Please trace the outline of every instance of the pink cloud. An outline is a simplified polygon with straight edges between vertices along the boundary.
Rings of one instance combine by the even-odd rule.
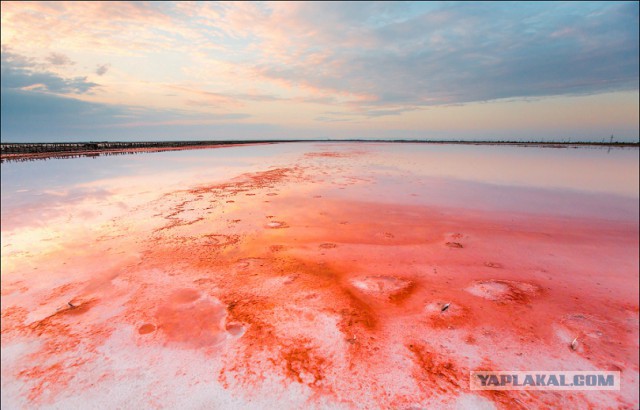
[[[196,32],[161,10],[157,3],[141,2],[109,2],[94,1],[90,2],[3,2],[3,29],[7,26],[11,28],[11,34],[5,39],[11,44],[34,48],[45,48],[63,45],[69,49],[84,50],[89,49],[118,54],[163,49],[171,46],[177,36],[193,40],[201,37]]]

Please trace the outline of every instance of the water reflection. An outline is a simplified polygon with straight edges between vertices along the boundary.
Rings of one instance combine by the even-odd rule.
[[[8,156],[0,158],[0,163],[9,162],[25,162],[42,161],[64,159],[85,158],[83,157],[94,158],[102,156],[110,156],[129,155],[153,152],[153,151],[142,152],[140,151],[134,151],[112,152],[106,151],[99,153],[88,153],[66,154],[62,154],[26,157],[22,156],[18,156],[14,157]]]
[[[204,183],[219,181],[246,173],[295,164],[321,174],[324,185],[313,186],[327,195],[383,201],[394,200],[435,205],[482,207],[509,210],[570,213],[573,206],[577,214],[597,216],[599,212],[626,218],[637,213],[638,181],[638,149],[616,149],[607,154],[607,149],[582,148],[578,149],[556,149],[532,147],[368,143],[288,143],[177,151],[155,152],[149,155],[135,155],[128,153],[82,156],[64,161],[57,159],[2,163],[2,216],[4,228],[12,220],[25,220],[35,213],[63,206],[65,200],[77,202],[85,195],[94,199],[97,191],[107,204],[106,193],[124,203],[139,196],[150,197]],[[547,189],[534,192],[525,188]],[[581,195],[571,197],[571,192]],[[589,198],[588,193],[598,194]]]
[[[284,395],[305,394],[295,408],[332,404],[333,397],[365,397],[370,408],[410,407],[416,403],[457,401],[474,366],[489,364],[499,369],[531,369],[544,362],[551,368],[619,368],[637,382],[638,238],[637,155],[591,150],[557,150],[517,147],[294,143],[286,144],[49,161],[2,164],[2,289],[3,407],[30,408],[45,402],[58,409],[89,400],[118,408],[138,399],[142,407],[158,407],[156,391],[183,403],[205,391],[207,403],[224,407],[225,400],[208,393],[219,392],[240,397],[259,392],[246,407],[271,407]],[[570,404],[580,407],[637,407],[637,383],[626,383],[620,392],[573,392]],[[523,396],[510,391],[509,402],[519,400],[535,407],[566,407],[565,396]],[[121,386],[136,388],[124,396],[112,392]],[[578,334],[580,348],[569,348]]]

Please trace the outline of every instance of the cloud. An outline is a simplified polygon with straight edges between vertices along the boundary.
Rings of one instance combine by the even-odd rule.
[[[172,12],[179,7],[173,3],[123,1],[119,2],[96,1],[83,3],[67,2],[2,2],[2,16],[3,30],[2,43],[37,50],[47,49],[63,44],[73,50],[100,50],[102,54],[123,55],[131,55],[141,52],[161,51],[185,45],[184,41],[201,42],[205,40],[203,36],[189,27],[189,20],[173,19]]]
[[[98,76],[101,76],[107,73],[111,66],[110,64],[101,64],[97,65],[95,72]]]
[[[364,2],[182,3],[63,3],[8,3],[3,7],[3,27],[9,34],[2,34],[14,44],[23,43],[42,48],[63,40],[78,50],[99,49],[112,54],[147,55],[178,49],[189,57],[181,69],[190,70],[190,61],[209,61],[213,67],[226,67],[214,78],[203,69],[203,80],[216,81],[217,87],[239,83],[247,89],[235,91],[253,101],[248,90],[282,88],[295,91],[294,102],[320,98],[334,99],[334,104],[367,109],[458,104],[500,99],[597,93],[638,89],[638,2],[594,2],[582,3],[548,2],[517,4],[494,2],[434,2],[424,3]],[[102,76],[109,67],[101,64],[94,73]],[[229,95],[229,90],[208,90]],[[276,100],[280,95],[269,92]],[[50,23],[42,26],[44,17]]]
[[[388,116],[397,116],[407,112],[415,110],[419,108],[411,107],[402,107],[378,109],[363,109],[358,107],[356,110],[334,111],[328,111],[323,114],[326,114],[316,118],[316,121],[327,122],[338,122],[349,121]]]
[[[1,54],[1,67],[2,75],[0,80],[2,89],[14,89],[33,90],[61,94],[73,93],[74,94],[82,94],[87,93],[99,85],[89,81],[87,81],[87,77],[64,78],[47,71],[39,71],[42,66],[34,62],[33,60],[12,52],[4,47]]]
[[[289,82],[293,87],[304,84],[321,89],[360,94],[366,93],[375,95],[375,101],[359,105],[387,105],[426,106],[484,101],[507,98],[584,94],[638,89],[638,3],[586,4],[581,3],[506,5],[499,3],[447,3],[419,13],[388,20],[382,19],[372,25],[374,8],[315,3],[297,8],[290,18],[307,26],[304,30],[294,26],[294,33],[283,44],[295,40],[295,47],[288,52],[289,59],[266,58],[259,68],[263,76]],[[316,50],[331,51],[323,55],[321,64],[307,60]]]
[[[60,66],[71,65],[76,64],[69,57],[63,54],[59,53],[51,52],[48,57],[47,55],[46,61],[55,66]]]
[[[218,135],[213,131],[217,129],[232,129],[233,125],[225,124],[231,122],[239,130],[246,129],[245,125],[233,122],[249,118],[250,114],[240,113],[210,114],[196,114],[185,111],[93,103],[57,95],[18,89],[2,88],[1,119],[0,123],[2,140],[6,142],[25,141],[69,141],[78,140],[85,141],[106,138],[127,139],[132,140],[166,138],[177,140],[190,137],[205,139],[224,139],[225,135]]]
[[[197,129],[202,130],[222,122],[243,120],[249,118],[251,114],[228,112],[218,113],[212,112],[198,113],[177,109],[166,109],[97,103],[78,100],[75,96],[89,93],[99,85],[89,81],[84,77],[65,78],[45,70],[45,65],[39,63],[35,60],[10,51],[8,47],[3,47],[1,55],[2,68],[1,85],[1,128],[3,141],[69,140],[69,138],[86,140],[93,139],[98,135],[117,136],[128,136],[135,135],[135,130],[145,129],[140,134],[149,136],[156,135],[161,128],[165,134],[168,129],[180,130]],[[200,92],[202,95],[227,101],[227,97],[219,97],[213,93]],[[58,62],[67,61],[59,56],[55,56]],[[178,131],[176,138],[180,136]]]
[[[351,119],[345,118],[336,117],[328,116],[319,116],[315,118],[315,121],[330,123],[342,122],[346,122],[351,121]]]
[[[22,140],[33,140],[48,134],[55,140],[64,140],[71,134],[77,135],[78,130],[88,131],[90,127],[101,125],[118,118],[118,115],[126,114],[125,110],[107,105],[90,103],[71,98],[13,88],[8,89],[3,87],[2,92],[1,119],[1,132],[3,141]]]
[[[158,132],[163,123],[169,129],[222,129],[213,122],[239,123],[250,114],[229,111],[255,110],[253,120],[311,127],[335,121],[366,124],[408,120],[420,123],[419,115],[405,113],[437,106],[469,105],[489,101],[508,101],[629,91],[638,92],[638,2],[535,2],[523,3],[479,2],[105,2],[5,2],[2,15],[2,89],[42,102],[45,94],[64,96],[90,94],[93,101],[135,101],[139,104],[174,108],[140,113],[127,106],[79,105],[73,108],[103,127],[142,129],[144,123]],[[292,115],[271,115],[285,110]],[[165,89],[177,98],[166,98]],[[64,106],[73,105],[67,101],[57,101]],[[68,55],[79,61],[74,66]]]

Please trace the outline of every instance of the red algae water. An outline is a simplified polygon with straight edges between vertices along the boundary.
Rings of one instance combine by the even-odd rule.
[[[383,408],[416,409],[638,408],[638,150],[563,149],[402,144],[291,144],[60,160],[2,164],[2,408]],[[471,391],[468,372],[476,370],[541,371],[620,371],[620,391]]]

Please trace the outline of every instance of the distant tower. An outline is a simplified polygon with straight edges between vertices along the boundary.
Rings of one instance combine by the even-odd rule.
[[[610,138],[610,145],[612,143],[613,139],[614,135],[613,137],[613,133]]]

